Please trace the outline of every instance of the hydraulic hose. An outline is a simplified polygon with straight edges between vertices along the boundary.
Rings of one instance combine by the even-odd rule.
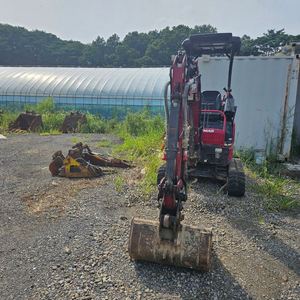
[[[168,99],[168,87],[169,87],[171,83],[170,81],[166,83],[164,91],[164,100],[165,114],[165,118],[166,130],[168,133],[169,123],[169,116]]]
[[[184,136],[183,139],[183,143],[182,147],[185,149],[187,149],[188,145],[188,130],[187,111],[187,102],[189,89],[190,87],[194,82],[197,77],[195,77],[185,85],[184,92],[182,97],[183,101],[183,118],[184,116],[183,123],[183,132]]]

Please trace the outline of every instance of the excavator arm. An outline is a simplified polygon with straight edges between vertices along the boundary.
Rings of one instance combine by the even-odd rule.
[[[200,97],[200,76],[193,71],[194,78],[189,78],[190,71],[195,68],[196,63],[192,61],[194,65],[190,65],[190,61],[188,57],[180,53],[175,59],[170,72],[170,82],[167,84],[166,89],[171,86],[170,104],[167,95],[165,91],[166,123],[166,139],[164,153],[164,157],[166,164],[164,175],[159,181],[159,189],[158,198],[160,205],[159,221],[142,220],[135,218],[132,219],[129,243],[129,253],[132,258],[137,259],[146,260],[183,267],[193,268],[208,271],[210,268],[212,236],[212,232],[211,228],[198,227],[187,226],[182,223],[184,217],[181,211],[183,210],[182,201],[187,201],[187,184],[185,180],[185,174],[187,167],[189,138],[189,134],[199,132],[190,123],[189,116],[191,115],[188,111],[198,110]],[[192,120],[198,121],[198,113],[192,113]]]

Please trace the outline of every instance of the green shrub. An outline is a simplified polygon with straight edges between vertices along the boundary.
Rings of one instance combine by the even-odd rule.
[[[121,131],[119,132],[119,136],[124,139],[124,142],[114,150],[116,155],[121,154],[125,158],[134,162],[134,164],[144,170],[142,179],[138,187],[139,193],[146,198],[149,197],[149,193],[156,189],[157,172],[160,166],[163,162],[161,158],[162,153],[159,150],[162,144],[162,137],[165,130],[164,119],[160,116],[158,116],[151,118],[147,112],[143,112],[142,114],[136,113],[135,114],[131,113],[127,115],[124,121],[124,126],[121,127]]]
[[[0,130],[1,132],[8,131],[6,130],[10,127],[8,126],[15,121],[19,114],[18,112],[12,112],[14,113],[4,110],[2,114],[0,114]]]
[[[55,111],[55,103],[53,101],[53,97],[48,97],[39,102],[37,102],[36,106],[37,107],[32,110],[34,110],[39,114],[49,114],[49,113],[53,114]]]
[[[269,158],[262,164],[256,164],[254,158],[254,153],[253,148],[239,152],[239,155],[243,162],[246,170],[251,177],[255,179],[254,183],[249,183],[253,190],[257,192],[262,201],[263,206],[268,210],[272,211],[293,209],[300,206],[299,192],[300,190],[300,184],[294,180],[288,179],[280,175],[280,171],[282,168],[282,163],[278,162],[274,162],[274,157]]]
[[[140,136],[151,133],[151,132],[160,131],[164,131],[164,120],[162,116],[160,115],[153,117],[150,116],[149,112],[146,108],[142,113],[128,113],[125,118],[124,123],[124,127],[125,129],[127,134],[134,136]]]
[[[107,130],[107,122],[103,116],[99,115],[93,115],[88,113],[86,114],[87,120],[87,124],[84,124],[80,125],[80,127],[79,131],[82,133],[105,133]]]
[[[42,114],[43,126],[43,131],[41,132],[47,133],[56,132],[60,130],[64,120],[66,114],[62,112],[51,113],[50,112]]]

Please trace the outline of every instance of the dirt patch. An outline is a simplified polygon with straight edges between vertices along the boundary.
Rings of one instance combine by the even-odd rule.
[[[101,185],[105,184],[105,177],[98,180],[88,179],[90,180],[82,179],[65,179],[55,178],[47,188],[42,191],[20,195],[21,200],[25,203],[29,214],[36,214],[46,212],[56,213],[50,217],[57,217],[67,209],[68,209],[68,202],[76,200],[76,197],[81,190],[87,189]]]

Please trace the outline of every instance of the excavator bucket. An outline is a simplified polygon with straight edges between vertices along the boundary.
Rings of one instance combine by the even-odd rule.
[[[177,237],[174,239],[171,238],[173,234],[173,229],[162,228],[160,232],[158,221],[146,220],[135,218],[133,218],[131,222],[131,227],[129,241],[129,254],[132,259],[152,261],[157,263],[173,265],[173,266],[190,268],[205,271],[209,271],[211,262],[212,232],[212,228],[201,228],[180,224],[177,233]]]
[[[13,131],[20,129],[26,131],[31,130],[29,131],[35,132],[41,127],[43,127],[43,124],[41,115],[37,114],[33,111],[26,111],[26,113],[20,113],[19,115],[13,124],[10,126],[10,130]]]
[[[87,119],[85,114],[81,114],[78,112],[75,113],[71,112],[69,116],[66,116],[62,125],[60,131],[64,133],[73,132],[75,132],[78,128],[79,124],[85,124],[87,123]]]

